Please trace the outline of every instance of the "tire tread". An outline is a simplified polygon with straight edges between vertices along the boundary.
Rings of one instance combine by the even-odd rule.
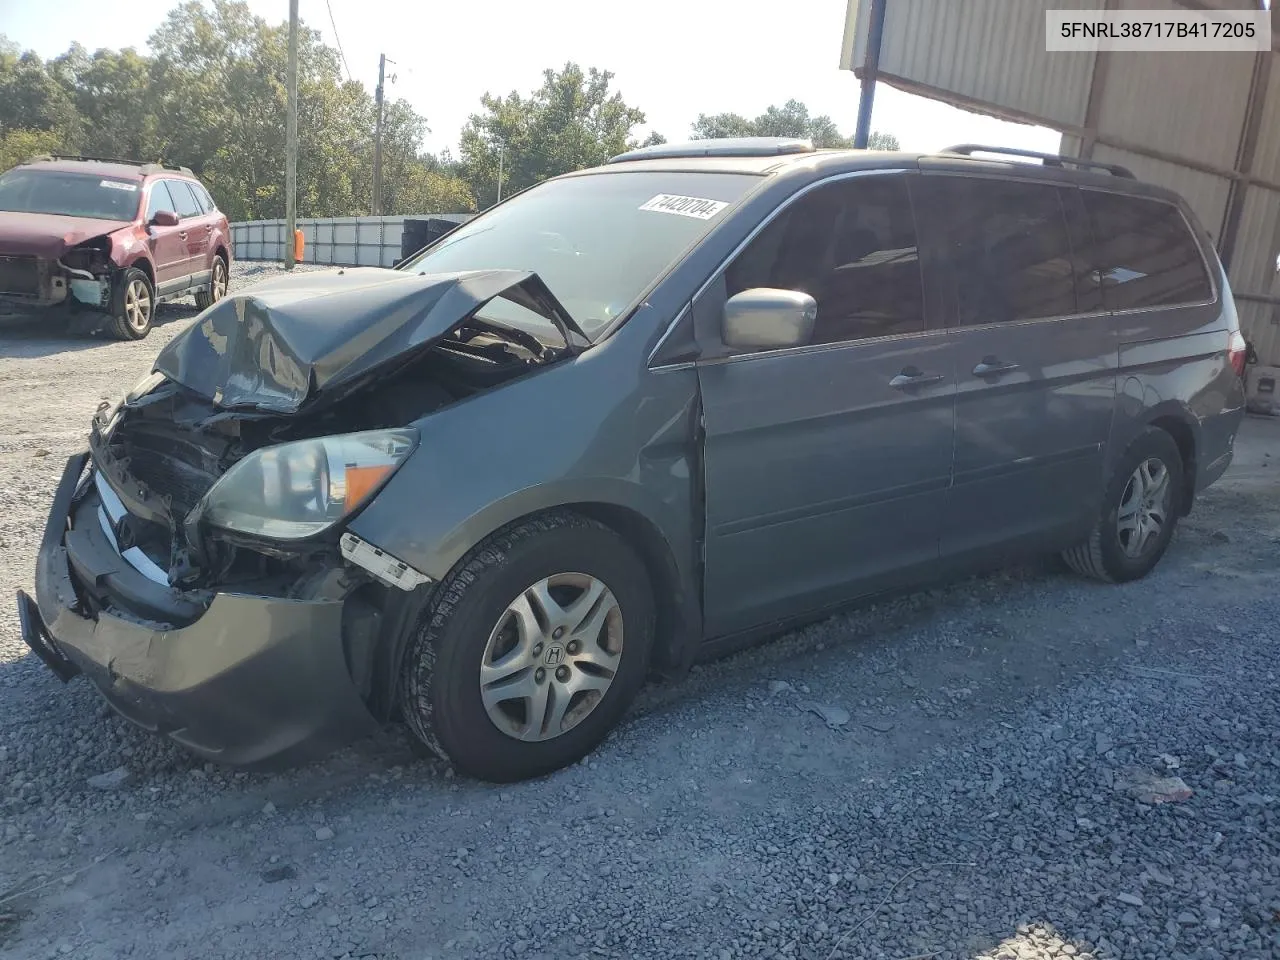
[[[1117,480],[1114,472],[1108,480],[1102,506],[1102,511],[1086,539],[1062,551],[1061,556],[1070,569],[1084,577],[1107,583],[1118,583],[1122,579],[1108,569],[1103,549],[1103,538],[1108,518],[1110,490]],[[1134,437],[1117,460],[1117,472],[1126,464],[1133,450],[1141,446],[1148,446],[1155,442],[1174,444],[1173,438],[1159,427],[1149,426]],[[1176,516],[1170,522],[1176,524]]]
[[[110,332],[116,339],[124,341],[136,341],[145,338],[154,326],[157,306],[155,287],[145,273],[136,267],[129,267],[120,278],[118,292],[113,290],[111,303],[112,307],[109,325]],[[147,330],[139,334],[129,323],[123,311],[125,292],[136,274],[146,281],[151,294],[151,313]]]
[[[513,549],[526,540],[563,528],[597,528],[614,532],[602,524],[569,510],[553,510],[502,528],[472,549],[437,588],[415,631],[415,637],[406,653],[406,664],[401,673],[400,701],[410,705],[403,713],[410,730],[439,758],[450,764],[454,763],[436,734],[430,693],[439,640],[454,612],[467,593],[489,569],[502,563]]]

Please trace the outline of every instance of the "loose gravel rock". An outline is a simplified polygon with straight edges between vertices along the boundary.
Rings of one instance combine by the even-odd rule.
[[[586,762],[540,781],[497,788],[463,780],[419,756],[397,726],[322,763],[274,775],[237,773],[206,764],[118,720],[81,679],[63,687],[20,643],[11,595],[27,587],[60,461],[78,448],[98,400],[124,392],[194,311],[171,308],[171,319],[140,345],[0,335],[0,743],[0,951],[9,958],[179,958],[666,957],[903,958],[1259,958],[1280,954],[1280,695],[1280,477],[1280,421],[1249,419],[1232,473],[1203,497],[1152,577],[1120,588],[1082,582],[1049,563],[1023,566],[838,616],[644,694],[633,716]],[[1159,803],[1137,801],[1125,790],[1133,771],[1183,781],[1191,796]],[[125,768],[129,778],[112,791],[91,787],[89,778]],[[805,710],[811,702],[833,709],[834,725]],[[237,283],[271,268],[237,264]]]

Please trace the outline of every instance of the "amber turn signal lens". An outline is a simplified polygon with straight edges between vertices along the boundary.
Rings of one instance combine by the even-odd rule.
[[[345,478],[346,488],[344,500],[344,513],[349,512],[362,503],[392,471],[392,465],[376,465],[374,466],[348,466],[345,470]]]

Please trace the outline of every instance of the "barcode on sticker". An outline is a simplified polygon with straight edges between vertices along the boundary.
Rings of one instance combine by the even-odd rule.
[[[137,188],[136,184],[127,182],[104,179],[100,181],[100,186],[130,192],[136,192]]]
[[[659,212],[690,217],[702,220],[709,220],[726,207],[729,203],[709,199],[676,195],[658,194],[638,208],[643,211]]]

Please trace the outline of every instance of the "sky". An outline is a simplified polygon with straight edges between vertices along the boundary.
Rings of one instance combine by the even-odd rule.
[[[752,117],[793,97],[805,103],[813,115],[828,114],[847,135],[854,131],[860,81],[838,68],[846,0],[789,0],[761,15],[749,15],[740,0],[646,0],[642,3],[605,4],[595,0],[472,0],[432,4],[403,0],[330,0],[333,24],[325,0],[299,0],[301,20],[321,31],[327,44],[339,40],[352,76],[372,90],[376,85],[379,53],[390,58],[388,97],[404,97],[429,121],[426,149],[456,148],[459,132],[485,93],[528,92],[541,83],[541,70],[571,61],[612,71],[625,102],[646,112],[647,126],[673,141],[682,140],[699,113],[736,112]],[[116,0],[117,13],[104,14],[102,0],[57,0],[56,18],[38,0],[0,0],[0,32],[23,48],[51,58],[77,41],[89,49],[132,46],[140,50],[177,0]],[[964,141],[1057,152],[1060,137],[1052,131],[983,117],[878,84],[872,128],[896,135],[905,151],[930,151]],[[288,0],[248,0],[255,13],[273,22],[288,19]]]

